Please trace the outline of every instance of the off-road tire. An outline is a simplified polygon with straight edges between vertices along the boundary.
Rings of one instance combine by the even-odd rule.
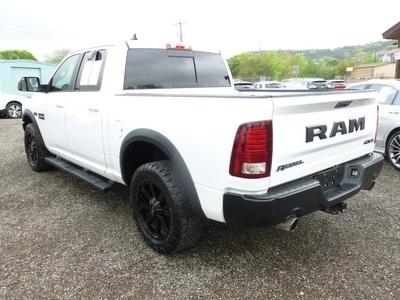
[[[157,251],[163,254],[169,254],[180,251],[193,245],[201,237],[204,226],[204,221],[193,212],[190,206],[187,195],[183,187],[177,171],[171,161],[155,161],[143,165],[138,168],[132,178],[130,188],[130,207],[138,229],[145,241],[153,248]]]
[[[53,167],[45,161],[45,157],[51,156],[51,155],[43,143],[39,133],[33,123],[31,123],[26,126],[24,134],[24,138],[25,150],[29,165],[30,165],[33,170],[38,172],[50,170]]]

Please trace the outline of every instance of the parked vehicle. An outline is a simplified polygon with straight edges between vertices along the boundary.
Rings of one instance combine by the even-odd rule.
[[[283,89],[285,88],[284,84],[278,81],[260,81],[262,82],[257,82],[253,84],[254,88],[257,90],[261,90],[278,89]]]
[[[234,84],[235,90],[242,91],[251,91],[256,89],[253,87],[253,83],[245,81],[235,81]]]
[[[304,86],[308,88],[309,89],[328,89],[328,84],[326,80],[314,80],[312,81],[308,81],[304,83]]]
[[[257,93],[235,91],[227,60],[218,52],[211,52],[180,45],[145,43],[134,39],[75,51],[66,56],[48,82],[42,85],[37,77],[22,77],[18,85],[19,90],[35,93],[24,109],[23,119],[24,141],[27,160],[33,170],[39,172],[55,167],[72,175],[103,191],[111,189],[115,183],[129,186],[130,209],[139,232],[150,246],[161,253],[173,253],[193,245],[201,235],[205,219],[241,226],[274,226],[290,231],[296,227],[300,217],[318,211],[333,213],[343,212],[346,208],[345,201],[360,191],[372,189],[383,165],[383,156],[373,152],[377,120],[377,91],[297,91],[281,89],[269,90]]]
[[[23,108],[23,103],[29,98],[25,97],[11,94],[7,94],[3,93],[0,92],[0,115],[2,115],[11,118],[19,118],[22,116]]]
[[[333,89],[345,89],[347,86],[347,84],[345,80],[327,80],[328,86],[328,88]]]
[[[379,95],[378,97],[379,101],[379,121],[377,139],[375,147],[376,152],[380,153],[386,156],[389,161],[396,169],[400,170],[400,81],[395,79],[370,79],[372,80],[357,83],[352,85],[349,89],[369,89],[378,91]]]
[[[283,83],[283,84],[286,89],[299,90],[308,90],[308,88],[307,88],[301,83],[290,82],[287,82]]]

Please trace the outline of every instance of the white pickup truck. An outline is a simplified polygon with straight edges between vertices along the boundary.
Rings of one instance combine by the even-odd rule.
[[[60,64],[47,84],[42,84],[36,77],[22,77],[18,85],[20,91],[36,92],[24,108],[23,124],[26,155],[32,169],[39,172],[56,167],[73,175],[104,191],[111,189],[115,183],[130,186],[130,207],[140,233],[150,246],[161,253],[172,253],[192,246],[201,235],[206,219],[242,226],[275,226],[289,231],[295,228],[300,217],[319,210],[335,214],[346,209],[346,200],[363,189],[370,190],[382,169],[383,157],[373,152],[378,122],[378,105],[376,92],[367,90],[287,91],[256,93],[240,93],[234,89],[231,75],[225,59],[217,52],[209,52],[180,45],[150,45],[134,39],[119,43],[104,45],[70,53]]]

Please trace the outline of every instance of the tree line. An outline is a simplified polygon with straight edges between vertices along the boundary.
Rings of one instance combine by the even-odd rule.
[[[269,80],[278,80],[295,77],[304,78],[317,78],[332,79],[341,76],[352,75],[347,72],[349,67],[355,69],[357,65],[381,62],[380,52],[386,51],[390,51],[397,48],[397,44],[392,41],[382,41],[384,42],[371,43],[361,46],[348,46],[335,49],[289,50],[244,52],[229,59],[228,64],[231,70],[233,77],[251,81],[259,80],[260,76]]]
[[[0,51],[0,59],[9,60],[23,60],[23,59],[27,60],[38,61],[38,59],[30,52],[26,50],[3,50],[5,51]],[[44,62],[46,63],[55,64],[59,64],[62,60],[71,50],[70,49],[62,48],[64,49],[59,49],[54,51],[53,53],[46,56]]]

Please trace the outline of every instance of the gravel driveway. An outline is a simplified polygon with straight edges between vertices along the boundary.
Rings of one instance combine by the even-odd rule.
[[[58,170],[40,173],[31,170],[26,160],[23,145],[23,133],[20,119],[0,119],[0,299],[245,299],[400,299],[400,173],[386,163],[373,191],[363,191],[349,200],[347,212],[335,216],[319,212],[301,218],[297,229],[291,233],[274,228],[241,228],[210,222],[203,239],[193,248],[171,256],[160,255],[147,246],[135,228],[127,207],[127,188],[119,185],[112,191],[104,194]]]

